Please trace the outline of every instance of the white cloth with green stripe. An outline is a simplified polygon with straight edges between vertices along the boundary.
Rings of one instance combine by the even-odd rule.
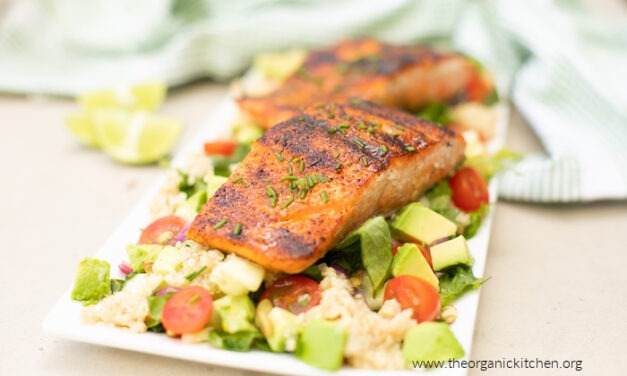
[[[502,93],[506,93],[529,121],[546,149],[546,154],[527,156],[514,170],[501,176],[500,196],[507,199],[540,202],[570,202],[627,198],[627,23],[594,19],[577,1],[519,0],[470,1],[462,0],[316,0],[95,0],[79,2],[73,0],[17,1],[0,20],[0,91],[70,95],[90,90],[159,78],[174,86],[203,76],[226,80],[243,71],[256,53],[280,50],[295,46],[311,47],[329,44],[346,37],[370,36],[397,43],[430,42],[454,47],[475,57],[496,73]]]

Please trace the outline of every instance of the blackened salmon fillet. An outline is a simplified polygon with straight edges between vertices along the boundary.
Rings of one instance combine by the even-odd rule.
[[[271,128],[253,144],[251,151],[228,180],[203,207],[187,233],[188,238],[210,247],[243,256],[271,270],[292,273],[301,272],[322,257],[349,233],[371,217],[379,214],[388,215],[408,203],[413,202],[463,160],[465,143],[461,136],[450,130],[397,110],[358,100],[347,103],[308,107],[301,114]]]
[[[468,100],[481,100],[490,89],[491,84],[485,81],[480,67],[470,59],[460,54],[451,52],[439,52],[430,47],[422,46],[405,46],[393,45],[370,39],[343,41],[329,48],[311,51],[298,71],[286,79],[279,88],[267,95],[259,97],[243,97],[238,100],[239,107],[261,126],[268,128],[289,118],[300,111],[302,106],[320,103],[344,102],[352,98],[358,98],[384,105],[409,110],[414,110],[433,102],[454,102]]]

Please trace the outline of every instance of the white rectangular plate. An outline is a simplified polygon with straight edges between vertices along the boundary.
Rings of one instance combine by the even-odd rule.
[[[207,344],[187,344],[162,334],[152,333],[138,334],[115,328],[84,325],[80,319],[81,304],[70,299],[70,288],[59,300],[45,319],[43,325],[46,332],[59,337],[77,341],[157,355],[222,366],[288,375],[329,375],[330,373],[309,366],[299,361],[292,354],[279,354],[259,351],[241,352],[228,351],[214,348]],[[94,257],[106,260],[112,265],[117,265],[126,258],[125,249],[126,245],[136,241],[139,236],[138,229],[146,225],[150,219],[149,204],[163,182],[163,177],[155,185],[139,202],[128,216],[119,226]],[[237,112],[236,106],[232,100],[227,98],[194,139],[173,161],[173,165],[179,167],[184,166],[185,155],[191,152],[200,152],[204,142],[214,139],[227,132]],[[470,353],[480,290],[468,293],[455,303],[458,310],[458,319],[451,327],[466,352],[466,359]],[[492,209],[475,236],[468,243],[475,260],[473,268],[475,275],[482,276],[487,255],[489,236],[494,210],[494,204]],[[489,147],[493,150],[499,148],[503,143],[508,117],[508,109],[506,105],[498,105],[499,119],[497,127],[497,137]],[[345,367],[331,374],[340,376],[345,375],[384,375],[393,374],[406,375],[408,371],[388,372],[369,371]],[[430,376],[445,375],[461,375],[467,372],[462,369],[437,369],[429,372]],[[496,183],[493,179],[490,185],[490,194],[494,200],[497,196]],[[116,268],[112,267],[112,278],[123,278]]]

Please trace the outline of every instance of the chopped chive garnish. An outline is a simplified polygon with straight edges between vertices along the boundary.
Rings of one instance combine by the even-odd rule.
[[[274,153],[278,160],[280,161],[284,161],[284,158],[280,152],[277,151]]]
[[[240,235],[240,234],[242,230],[242,224],[239,222],[237,222],[233,231],[233,234],[236,235]]]
[[[347,133],[345,129],[343,128],[339,128],[339,132],[343,134],[344,135],[348,134]]]
[[[372,120],[371,125],[375,127],[379,127],[380,125],[380,123],[375,121],[373,121]]]
[[[318,178],[317,180],[316,174],[312,175],[311,174],[311,178],[314,183],[314,185],[319,183]]]
[[[367,131],[372,134],[373,132],[374,134],[374,129],[373,127],[369,127],[368,126]]]
[[[292,175],[293,173],[293,168],[291,164],[289,164],[287,170],[289,175]]]
[[[385,145],[381,145],[381,148],[384,153],[387,152],[388,149],[387,148]]]
[[[304,117],[300,117],[299,116],[298,121],[303,122],[305,120]]]
[[[345,129],[350,127],[350,125],[346,123],[342,123],[338,125],[339,128],[343,128]]]
[[[353,104],[359,104],[363,101],[359,99],[352,99],[351,102]]]
[[[292,197],[290,197],[281,207],[281,209],[285,209],[286,208],[294,202],[294,198]]]
[[[311,175],[306,175],[306,179],[309,187],[312,188],[314,185],[315,187],[315,183]]]
[[[225,218],[214,225],[213,228],[215,230],[217,230],[225,225],[228,222]]]
[[[185,279],[189,281],[191,281],[193,280],[205,270],[208,267],[204,266],[203,267],[195,272],[189,274],[185,276]]]
[[[317,173],[315,174],[318,181],[324,183],[329,181],[329,178],[326,176],[322,174]]]
[[[334,153],[334,158],[337,159],[339,157],[340,153],[339,152],[335,152],[337,153]]]
[[[299,158],[292,158],[292,160],[288,163],[293,163],[300,162],[301,159]]]
[[[335,113],[333,112],[329,112],[328,114],[328,118],[331,119],[333,119],[335,117]]]
[[[337,132],[338,130],[338,128],[329,128],[328,131],[329,134],[333,134]]]
[[[398,130],[403,131],[404,129],[405,128],[397,124],[395,124],[392,126]]]
[[[243,183],[243,179],[244,178],[240,177],[233,180],[233,184],[236,184],[241,183],[244,187],[246,186],[244,182]]]
[[[322,199],[325,203],[327,203],[329,199],[327,194],[326,191],[322,190],[320,194]]]
[[[391,131],[391,135],[394,139],[395,138],[399,136],[399,134],[393,131],[392,133]]]
[[[303,190],[302,190],[299,195],[300,200],[301,199],[304,199],[306,196],[308,192],[309,191]]]
[[[298,177],[294,175],[291,175],[283,177],[281,181],[293,181],[298,180]]]
[[[277,193],[271,186],[266,186],[266,193],[268,197],[277,197],[278,194]]]
[[[407,146],[405,149],[408,151],[412,152],[416,150],[415,147],[411,146]]]
[[[342,117],[347,120],[350,120],[350,115],[346,114],[345,113]]]
[[[335,167],[337,169],[335,170],[339,170],[342,166],[342,163],[340,162],[338,162]]]
[[[353,142],[359,146],[362,147],[366,146],[365,145],[361,140],[355,138],[354,140],[353,138]]]
[[[367,166],[368,164],[368,162],[366,158],[364,157],[362,157],[361,160],[361,162],[363,166]]]
[[[369,128],[363,123],[360,123],[359,126],[360,129],[365,129]]]
[[[263,181],[266,182],[270,182],[270,179],[266,178],[264,178]]]
[[[300,164],[299,169],[300,172],[303,172],[305,168],[305,164],[304,160],[300,160]]]
[[[275,197],[271,197],[270,199],[270,203],[271,207],[275,207],[277,203],[277,198]]]
[[[191,305],[195,303],[199,300],[200,300],[200,296],[199,295],[195,295],[189,300],[189,304]]]

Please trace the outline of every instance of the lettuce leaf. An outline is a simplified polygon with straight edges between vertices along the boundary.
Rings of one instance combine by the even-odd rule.
[[[379,287],[386,280],[389,275],[393,257],[391,242],[391,233],[388,225],[383,216],[378,216],[368,220],[359,228],[347,236],[337,247],[343,253],[348,255],[352,254],[351,260],[355,260],[355,250],[359,249],[361,251],[356,254],[361,256],[361,261],[375,289]],[[353,261],[347,270],[355,269],[355,265],[358,261]]]
[[[470,223],[464,227],[463,234],[466,239],[470,239],[470,238],[474,237],[480,226],[484,217],[489,211],[489,205],[485,204],[481,204],[480,208],[473,212],[469,213],[470,219]]]
[[[488,180],[492,178],[496,174],[509,168],[514,164],[522,159],[522,155],[506,148],[504,148],[491,155],[482,155],[468,158],[463,165],[475,168],[478,172]]]
[[[263,335],[258,331],[246,331],[234,333],[226,333],[222,331],[210,330],[208,338],[208,342],[215,347],[233,351],[245,352],[250,350],[253,345],[258,346],[263,349],[264,349]]]
[[[147,302],[149,309],[149,316],[145,323],[148,329],[154,331],[162,331],[161,322],[161,318],[164,306],[173,293],[169,293],[162,296],[151,296],[147,297]]]
[[[468,291],[475,289],[487,281],[488,279],[474,277],[471,267],[464,265],[460,265],[455,268],[440,278],[440,294],[441,304],[443,307],[448,305]]]

